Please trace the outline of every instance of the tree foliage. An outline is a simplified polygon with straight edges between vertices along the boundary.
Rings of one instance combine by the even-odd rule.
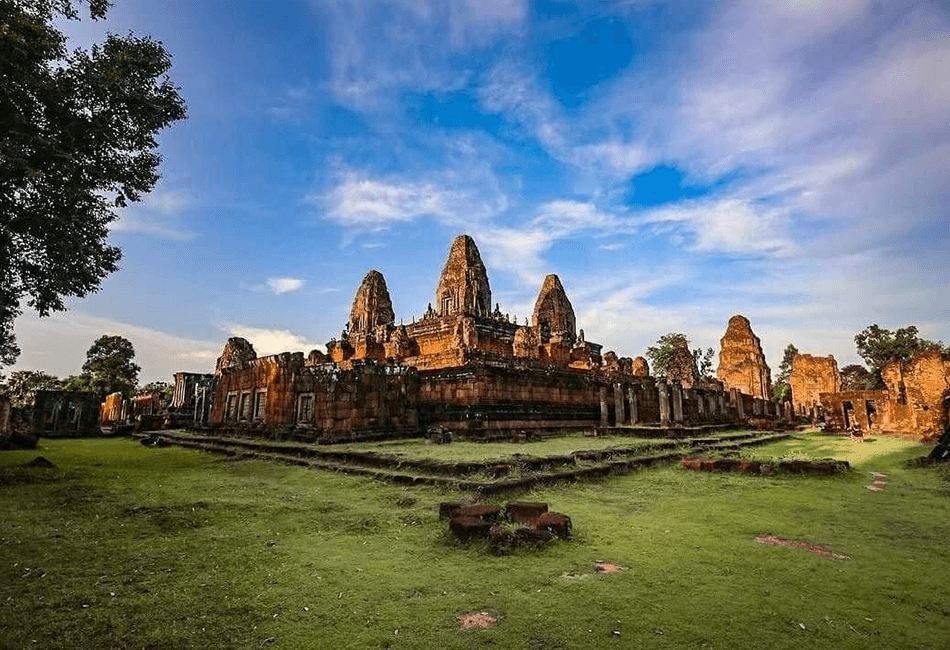
[[[27,408],[32,407],[34,400],[34,395],[37,390],[57,390],[61,388],[61,381],[56,377],[41,371],[29,370],[13,371],[7,379],[0,384],[0,393],[10,397],[13,407],[22,407]]]
[[[87,361],[82,365],[83,374],[89,378],[89,384],[92,389],[103,394],[120,392],[130,397],[134,392],[140,367],[133,362],[135,354],[132,343],[123,337],[104,335],[95,341],[87,352]]]
[[[160,381],[156,382],[151,382],[137,389],[136,395],[155,395],[161,400],[168,400],[171,398],[172,388],[167,382]]]
[[[669,366],[674,356],[674,352],[677,344],[684,345],[688,348],[690,342],[685,334],[671,332],[662,336],[657,340],[656,345],[647,348],[645,355],[649,361],[654,376],[663,377],[667,375]],[[701,378],[708,379],[713,378],[713,360],[715,352],[711,347],[704,352],[700,347],[691,351]]]
[[[0,365],[11,364],[18,355],[12,320],[20,313],[22,299],[42,316],[65,309],[64,297],[81,297],[97,290],[102,280],[117,268],[120,251],[107,243],[108,226],[117,216],[114,210],[139,200],[158,180],[157,132],[186,115],[184,102],[167,76],[171,60],[162,43],[146,37],[108,35],[105,42],[87,50],[68,50],[66,37],[54,26],[54,18],[79,19],[79,13],[73,0],[0,0]],[[105,18],[108,0],[88,0],[88,12],[93,19]]]
[[[918,336],[918,328],[913,325],[897,329],[895,332],[880,327],[876,324],[872,324],[854,337],[858,353],[867,364],[869,370],[879,376],[884,366],[893,361],[904,362],[910,361],[915,355],[929,349],[936,349],[946,353],[950,352],[950,347],[944,346],[942,342],[923,339]]]
[[[779,372],[776,378],[773,388],[773,398],[778,401],[790,401],[792,398],[789,380],[792,369],[793,359],[799,352],[798,348],[792,344],[788,344],[784,352],[782,361],[779,366]]]
[[[850,364],[845,366],[841,369],[842,385],[842,391],[863,390],[872,390],[883,389],[885,386],[879,375],[869,371],[864,366],[857,364]]]
[[[696,362],[700,377],[703,379],[714,379],[713,368],[713,361],[715,354],[715,350],[710,346],[705,352],[700,348],[694,349],[692,353]]]

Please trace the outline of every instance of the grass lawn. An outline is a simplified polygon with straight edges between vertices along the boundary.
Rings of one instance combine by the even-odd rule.
[[[854,472],[838,477],[754,476],[687,471],[671,465],[590,483],[539,488],[515,498],[545,501],[574,520],[576,540],[494,557],[483,544],[459,545],[450,538],[435,511],[438,503],[461,495],[422,487],[405,488],[361,478],[261,461],[232,459],[179,448],[146,448],[129,439],[43,440],[39,451],[0,453],[0,649],[15,648],[250,648],[768,648],[947,648],[950,644],[950,472],[945,468],[904,469],[900,461],[924,454],[931,447],[882,437],[866,443],[808,435],[755,450],[766,455],[836,456],[853,462]],[[754,535],[769,534],[821,544],[851,560],[838,562],[794,548],[756,545]],[[487,630],[461,630],[455,620],[462,612],[495,614],[499,621]],[[22,467],[39,453],[59,465],[55,471]],[[593,562],[605,559],[626,568],[614,574],[596,574]],[[888,474],[884,491],[869,492],[870,470]]]
[[[358,450],[389,454],[404,458],[443,461],[447,462],[509,460],[516,455],[543,457],[558,455],[568,455],[575,451],[588,450],[602,450],[612,448],[647,448],[654,444],[669,442],[667,438],[641,438],[611,435],[596,437],[585,437],[582,432],[577,432],[523,443],[501,442],[476,442],[456,441],[446,445],[428,444],[420,438],[369,443],[352,443],[336,444],[325,448],[332,450],[349,451]]]

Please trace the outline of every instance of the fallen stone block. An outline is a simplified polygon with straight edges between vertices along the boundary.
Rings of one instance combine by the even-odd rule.
[[[505,516],[508,520],[519,523],[525,526],[536,527],[539,517],[544,513],[548,511],[548,504],[539,502],[509,502],[505,507]]]
[[[475,517],[461,516],[457,515],[450,520],[449,526],[452,533],[460,540],[467,540],[487,537],[492,527],[491,522]]]
[[[464,517],[475,518],[486,521],[490,524],[495,522],[501,513],[501,509],[498,505],[480,504],[478,505],[469,505],[460,507],[456,512],[456,517]]]
[[[443,502],[439,504],[439,519],[450,519],[455,516],[459,509],[465,505],[461,502]]]
[[[539,518],[537,528],[540,530],[546,530],[553,534],[557,537],[566,539],[570,536],[572,528],[571,518],[566,515],[559,513],[549,511],[542,514]]]

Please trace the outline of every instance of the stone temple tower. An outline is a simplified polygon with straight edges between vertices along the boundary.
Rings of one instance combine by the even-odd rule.
[[[576,320],[572,306],[557,275],[549,274],[545,278],[534,308],[532,319],[533,328],[538,332],[543,343],[552,335],[566,336],[572,343],[576,336]]]
[[[378,270],[370,270],[362,281],[354,298],[347,326],[351,336],[364,336],[368,333],[373,333],[378,325],[393,325],[395,318],[393,307],[384,277]]]
[[[724,336],[721,340],[721,348],[717,375],[727,390],[734,387],[743,392],[757,398],[771,399],[771,386],[770,369],[767,364],[761,346],[759,337],[753,333],[749,320],[741,315],[735,315],[730,319]]]
[[[459,314],[487,317],[491,314],[491,292],[486,269],[481,259],[477,246],[469,235],[460,235],[453,241],[448,258],[442,271],[435,298],[435,309],[438,316],[443,317]]]

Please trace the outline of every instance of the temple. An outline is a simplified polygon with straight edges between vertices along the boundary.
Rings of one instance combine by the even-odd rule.
[[[700,388],[692,355],[686,349],[681,374],[668,380],[651,377],[645,359],[622,357],[585,338],[560,278],[552,274],[544,278],[529,323],[520,324],[493,302],[488,273],[473,238],[463,234],[453,241],[430,304],[421,318],[398,326],[385,278],[376,269],[367,272],[356,292],[350,314],[340,336],[328,342],[326,355],[318,350],[258,357],[250,343],[240,338],[230,339],[216,365],[207,425],[214,428],[280,433],[300,439],[328,441],[417,434],[433,426],[445,427],[467,437],[490,438],[601,426],[654,425],[664,427],[738,422],[750,418],[778,418],[780,407],[759,395],[726,392],[718,382]]]

